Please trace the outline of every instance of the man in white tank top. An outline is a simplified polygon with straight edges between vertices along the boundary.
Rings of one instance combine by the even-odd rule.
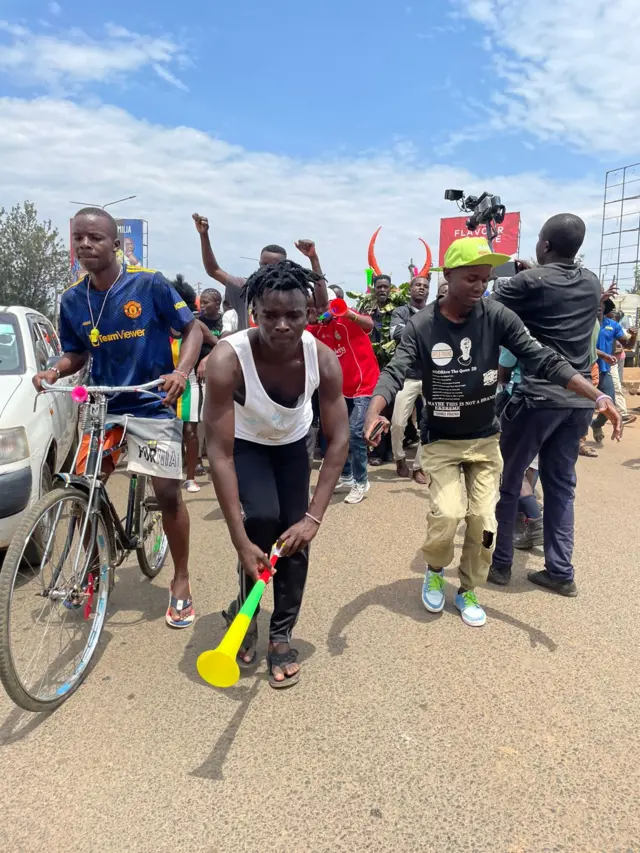
[[[204,418],[211,477],[239,559],[240,594],[223,616],[231,621],[261,572],[270,565],[268,555],[275,541],[287,542],[274,577],[274,608],[271,620],[268,659],[271,687],[291,687],[300,679],[296,650],[291,648],[291,634],[300,610],[308,566],[308,545],[317,533],[347,457],[349,442],[349,423],[342,388],[342,373],[336,354],[305,331],[308,320],[307,300],[320,276],[288,260],[262,267],[247,280],[245,296],[259,326],[222,339],[210,355],[207,367]],[[309,505],[309,461],[305,440],[312,421],[312,394],[317,388],[327,449],[315,492]],[[237,662],[243,668],[256,664],[257,624],[254,618]]]

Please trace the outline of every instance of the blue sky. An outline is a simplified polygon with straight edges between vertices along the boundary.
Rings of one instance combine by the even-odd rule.
[[[382,223],[381,249],[398,275],[419,234],[437,246],[437,219],[457,211],[441,197],[446,186],[498,192],[508,207],[523,212],[523,255],[532,254],[534,235],[545,215],[568,209],[584,214],[589,226],[588,259],[596,267],[599,259],[599,199],[606,170],[640,158],[637,130],[640,107],[638,44],[640,31],[631,0],[555,0],[445,0],[441,3],[346,0],[302,5],[293,1],[173,4],[144,0],[127,8],[70,2],[5,1],[0,14],[0,115],[16,132],[0,142],[11,201],[31,198],[58,223],[70,214],[64,196],[116,197],[135,192],[140,198],[121,214],[147,217],[151,235],[159,235],[154,263],[199,274],[187,213],[195,204],[220,224],[221,249],[236,265],[261,242],[285,242],[307,234],[324,241],[336,278],[352,284],[365,261],[367,236]],[[112,140],[100,154],[120,164],[97,164],[98,138]],[[71,138],[62,127],[74,126],[80,135]],[[33,164],[48,147],[48,162]]]

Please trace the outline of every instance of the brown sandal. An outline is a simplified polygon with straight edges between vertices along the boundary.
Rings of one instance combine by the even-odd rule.
[[[593,448],[589,447],[584,444],[580,444],[579,455],[584,456],[592,458],[597,458],[599,453]]]

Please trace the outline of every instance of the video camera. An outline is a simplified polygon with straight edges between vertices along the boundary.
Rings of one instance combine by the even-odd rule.
[[[469,231],[476,231],[480,226],[485,225],[487,230],[487,239],[491,248],[493,239],[498,235],[495,225],[501,224],[504,220],[506,213],[506,209],[499,196],[484,192],[478,197],[470,195],[465,197],[464,191],[448,189],[445,193],[445,199],[456,202],[460,210],[472,214],[465,224]]]

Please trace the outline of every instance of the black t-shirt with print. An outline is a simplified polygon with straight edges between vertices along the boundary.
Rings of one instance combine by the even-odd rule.
[[[453,323],[441,314],[438,300],[409,319],[393,358],[382,372],[373,395],[381,395],[389,405],[403,385],[407,373],[413,368],[419,371],[426,403],[422,419],[421,436],[425,444],[441,439],[472,439],[493,435],[500,430],[495,415],[495,401],[500,345],[505,346],[523,363],[528,371],[564,387],[577,371],[559,354],[535,340],[519,318],[510,310],[490,299],[480,299],[463,323]]]
[[[209,318],[202,312],[197,315],[197,319],[203,323],[207,327],[214,337],[219,338],[222,332],[223,322],[223,318],[221,313],[214,319]],[[196,369],[201,360],[210,354],[213,348],[210,344],[203,344],[196,365]]]

